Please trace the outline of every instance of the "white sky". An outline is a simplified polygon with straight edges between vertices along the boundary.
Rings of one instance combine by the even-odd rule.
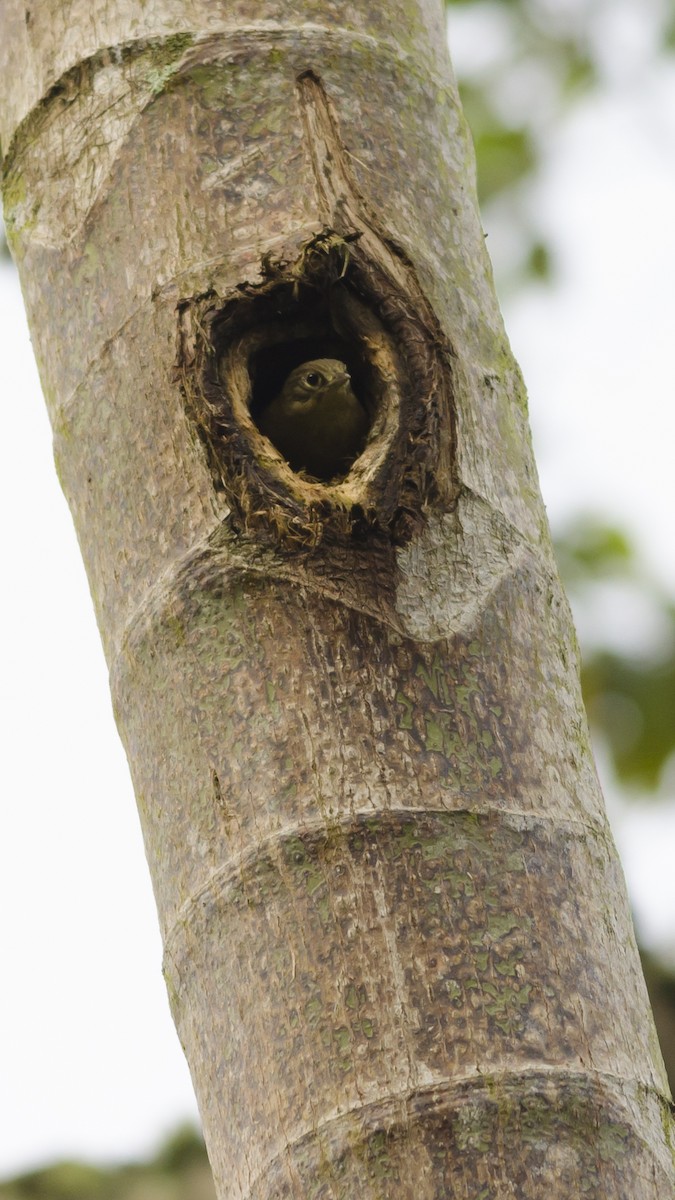
[[[0,266],[0,327],[3,409],[0,480],[7,579],[2,594],[2,715],[7,793],[0,817],[0,945],[3,963],[0,1024],[0,1177],[63,1156],[124,1160],[149,1151],[163,1133],[196,1111],[187,1070],[170,1020],[160,971],[161,947],[131,788],[108,697],[106,672],[72,524],[54,474],[49,433],[13,270]],[[504,304],[507,327],[527,381],[544,497],[554,523],[583,508],[601,509],[634,531],[654,572],[675,592],[673,525],[675,510],[673,349],[675,342],[675,70],[664,67],[622,91],[610,82],[603,98],[586,105],[556,133],[536,195],[537,208],[560,262],[560,283],[551,291],[536,287]],[[608,797],[641,931],[647,943],[675,951],[674,803],[624,812],[608,780]],[[618,611],[604,615],[620,636],[632,637],[634,621]],[[488,244],[499,258],[499,239],[491,234]]]

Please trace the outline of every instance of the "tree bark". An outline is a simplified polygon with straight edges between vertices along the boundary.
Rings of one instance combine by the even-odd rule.
[[[666,1197],[674,1179],[667,1091],[617,861],[591,759],[569,612],[555,569],[530,446],[523,386],[501,325],[474,197],[473,160],[450,71],[439,0],[328,0],[123,3],[4,0],[1,19],[5,212],[54,429],[56,462],[78,531],[108,661],[116,715],[131,766],[161,923],[169,999],[193,1077],[220,1197],[463,1197]],[[256,427],[256,416],[290,368],[321,353],[347,360],[371,421],[369,443],[346,477],[324,484],[294,473]]]

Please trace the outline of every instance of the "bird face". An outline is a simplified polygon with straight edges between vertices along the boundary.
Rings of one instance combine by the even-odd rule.
[[[327,396],[339,392],[350,383],[350,377],[344,363],[333,359],[320,359],[307,364],[302,364],[290,373],[284,386],[282,395],[289,407],[296,410],[304,409],[310,411]]]

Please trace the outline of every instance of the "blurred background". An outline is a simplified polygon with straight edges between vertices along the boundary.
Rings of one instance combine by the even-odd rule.
[[[447,5],[451,53],[477,150],[479,194],[507,329],[527,382],[541,482],[582,644],[585,693],[608,809],[625,870],[666,1063],[675,1080],[675,414],[672,358],[675,341],[675,10],[670,0],[468,0]],[[48,425],[30,348],[16,275],[5,247],[0,264],[0,329],[4,402],[0,473],[8,579],[3,590],[2,700],[7,790],[0,844],[0,941],[4,971],[0,1002],[0,1200],[208,1200],[212,1193],[187,1069],[167,1010],[157,924],[128,773],[112,717],[104,662],[72,525],[54,473]]]

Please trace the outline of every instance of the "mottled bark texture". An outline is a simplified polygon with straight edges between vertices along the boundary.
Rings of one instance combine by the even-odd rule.
[[[592,764],[579,689],[576,644],[553,561],[530,448],[523,387],[502,328],[475,203],[472,156],[450,71],[439,0],[166,0],[147,3],[101,0],[3,0],[1,22],[5,210],[55,434],[56,461],[78,530],[108,660],[117,719],[131,765],[165,944],[165,971],[173,1012],[193,1076],[221,1198],[651,1198],[673,1194],[667,1098],[621,878]],[[255,417],[295,364],[321,355],[346,359],[372,425],[368,445],[346,478],[324,485],[295,474],[258,431]]]

